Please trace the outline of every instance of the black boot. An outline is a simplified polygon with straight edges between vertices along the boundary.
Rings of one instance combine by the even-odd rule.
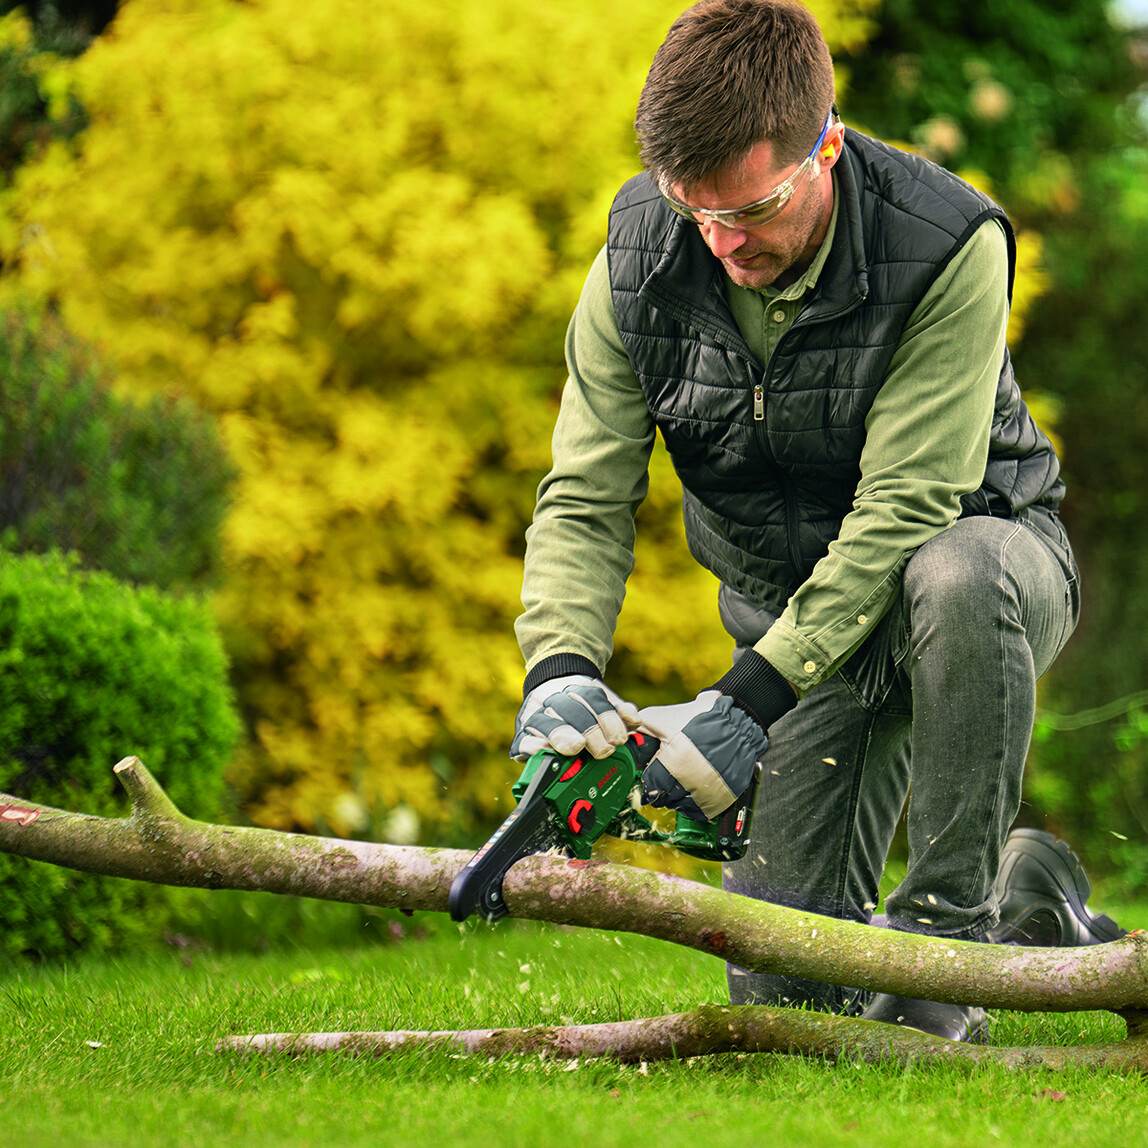
[[[1117,939],[1128,933],[1107,915],[1091,913],[1086,904],[1092,888],[1078,856],[1066,843],[1039,829],[1013,829],[1004,847],[994,891],[1000,905],[1000,923],[983,938],[990,943],[1054,947],[1092,945]],[[982,1007],[962,1006],[877,994],[862,1014],[863,1018],[899,1025],[954,1040],[988,1043],[988,1018]]]
[[[989,1042],[988,1018],[984,1009],[976,1006],[964,1006],[907,998],[882,993],[876,995],[862,1014],[862,1018],[900,1026],[955,1041],[985,1044]]]
[[[987,936],[989,942],[1051,947],[1093,945],[1117,939],[1127,933],[1108,916],[1091,913],[1086,903],[1091,891],[1090,882],[1077,855],[1066,843],[1041,830],[1017,829],[1012,831],[1002,852],[1000,867],[994,890],[1000,904],[1000,922]]]

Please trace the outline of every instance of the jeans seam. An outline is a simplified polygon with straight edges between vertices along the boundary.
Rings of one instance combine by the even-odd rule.
[[[866,717],[857,745],[857,763],[850,792],[847,826],[848,831],[842,835],[844,843],[842,862],[839,866],[839,884],[835,894],[835,906],[839,917],[844,915],[846,908],[846,894],[850,875],[854,870],[853,854],[857,843],[857,815],[860,804],[860,794],[865,773],[868,763],[868,752],[876,715],[863,706]]]
[[[1079,617],[1079,571],[1069,538],[1059,515],[1049,515],[1057,532],[1057,538],[1055,542],[1026,516],[1026,512],[1022,512],[1016,519],[1051,555],[1062,571],[1065,583],[1064,604],[1064,620],[1053,659],[1061,652],[1075,630]]]
[[[995,776],[993,812],[997,816],[993,819],[999,822],[996,806],[1001,799],[1005,768],[1007,731],[1010,723],[1010,696],[1008,675],[1004,675],[1005,691],[1001,700],[1000,719],[1000,733],[996,751],[997,772]],[[1017,522],[1016,529],[1001,541],[998,560],[1000,570],[1006,570],[1005,556],[1010,545],[1018,538],[1023,527],[1023,519]],[[989,834],[985,834],[976,872],[985,872],[988,867]],[[1006,653],[1006,628],[1003,624],[999,627],[998,656],[1003,666]],[[980,900],[979,890],[966,887],[964,899],[967,905],[975,895]],[[1003,619],[1005,614],[1003,609],[998,609],[996,617]],[[1002,586],[1001,599],[1003,604],[1005,593]],[[1028,528],[1036,533],[1034,528]]]

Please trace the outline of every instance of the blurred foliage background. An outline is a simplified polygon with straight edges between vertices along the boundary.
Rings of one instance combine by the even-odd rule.
[[[563,333],[618,184],[637,168],[631,117],[649,59],[684,0],[564,0],[362,4],[352,0],[113,0],[0,7],[0,302],[14,346],[30,348],[92,404],[91,379],[140,425],[177,424],[159,458],[202,460],[195,479],[152,483],[187,529],[119,550],[191,548],[198,573],[175,591],[210,596],[245,732],[227,770],[237,818],[272,827],[426,843],[475,844],[510,807],[507,742],[520,695],[521,661],[513,639],[523,542],[563,380]],[[1100,0],[815,0],[838,69],[839,105],[847,123],[935,158],[998,197],[1020,228],[1022,261],[1011,340],[1026,395],[1061,445],[1071,493],[1064,509],[1084,573],[1085,620],[1044,685],[1023,819],[1067,835],[1095,868],[1148,878],[1148,595],[1148,524],[1142,519],[1148,464],[1148,328],[1140,314],[1148,288],[1148,32]],[[712,578],[692,564],[681,541],[680,493],[667,460],[658,453],[610,682],[637,701],[675,700],[712,680],[728,661]],[[58,535],[83,563],[146,584],[157,562],[112,566],[115,526],[72,535]],[[44,550],[52,530],[16,514],[3,537],[7,551]],[[94,489],[124,460],[111,447],[83,473]],[[207,419],[227,452],[218,458],[195,417]],[[5,405],[4,468],[17,415]]]

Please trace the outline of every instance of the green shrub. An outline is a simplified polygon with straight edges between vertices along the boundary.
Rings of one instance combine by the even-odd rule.
[[[55,549],[76,551],[85,567],[102,569],[124,580],[175,589],[204,584],[217,574],[220,563],[220,529],[227,510],[227,494],[233,473],[212,419],[188,401],[157,396],[144,405],[117,398],[105,384],[88,354],[51,316],[11,312],[0,320],[0,404],[0,534],[9,550],[43,552]]]
[[[206,605],[191,597],[174,598],[150,587],[133,589],[104,573],[80,571],[74,558],[53,554],[38,556],[0,552],[0,790],[36,802],[108,816],[122,815],[126,805],[111,768],[123,756],[139,755],[184,813],[207,820],[219,817],[223,803],[222,771],[239,735],[222,649]],[[168,890],[144,884],[89,876],[16,858],[0,857],[0,954],[58,956],[80,949],[104,950],[160,933],[167,914]]]

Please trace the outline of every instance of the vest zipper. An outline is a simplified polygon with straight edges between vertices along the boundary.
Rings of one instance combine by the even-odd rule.
[[[787,554],[795,585],[804,580],[799,541],[800,527],[797,502],[789,476],[778,466],[778,479],[785,507],[785,528]],[[755,422],[765,422],[765,386],[763,382],[754,384],[753,397],[753,417]],[[766,456],[774,461],[774,466],[778,465],[770,447],[765,427],[757,429],[757,439]],[[770,378],[770,371],[778,347],[774,347],[774,352],[765,366],[766,378]],[[788,331],[782,336],[782,340],[788,335]]]

